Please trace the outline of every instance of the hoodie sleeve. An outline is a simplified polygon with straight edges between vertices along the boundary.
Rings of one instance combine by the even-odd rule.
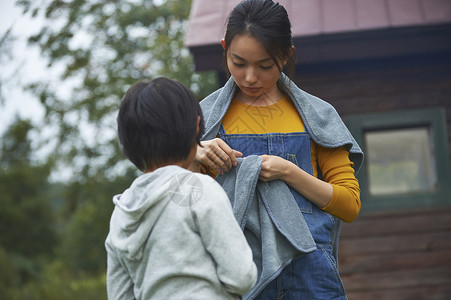
[[[257,268],[253,261],[251,250],[233,214],[231,205],[227,196],[219,184],[208,176],[202,175],[209,179],[203,181],[204,193],[201,201],[192,207],[200,234],[206,249],[211,254],[217,265],[217,274],[219,279],[224,285],[227,291],[233,294],[243,295],[249,292],[255,284],[257,279]]]
[[[105,244],[107,251],[107,295],[109,300],[119,299],[124,300],[134,300],[135,298],[133,290],[133,282],[128,274],[122,266],[114,253],[107,243]]]

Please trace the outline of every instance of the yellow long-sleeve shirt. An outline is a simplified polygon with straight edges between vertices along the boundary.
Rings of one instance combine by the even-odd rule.
[[[311,141],[311,151],[313,172],[313,176],[318,177],[318,167],[321,171],[323,176],[323,180],[331,184],[333,188],[333,194],[331,200],[327,206],[321,209],[347,222],[351,222],[357,217],[361,206],[359,185],[354,173],[353,164],[349,159],[349,153],[344,147],[334,148],[325,148]],[[305,132],[304,124],[293,103],[286,97],[272,105],[268,106],[255,106],[249,105],[233,100],[222,122],[225,130],[227,134],[251,134],[276,133]]]

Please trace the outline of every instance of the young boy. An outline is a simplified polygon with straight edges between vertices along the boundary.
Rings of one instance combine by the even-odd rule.
[[[123,99],[117,117],[119,138],[125,155],[139,169],[145,173],[137,178],[127,190],[112,198],[115,206],[110,223],[110,230],[105,243],[108,255],[107,274],[107,290],[109,299],[238,299],[252,288],[256,281],[257,273],[251,251],[241,230],[234,217],[230,203],[223,189],[209,176],[191,172],[187,170],[193,161],[204,127],[202,112],[193,93],[179,82],[165,78],[158,78],[148,82],[140,82],[130,88]]]

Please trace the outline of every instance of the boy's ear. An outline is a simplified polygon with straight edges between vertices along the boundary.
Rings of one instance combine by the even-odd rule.
[[[221,44],[223,48],[224,50],[225,48],[225,40],[223,39],[221,40]]]

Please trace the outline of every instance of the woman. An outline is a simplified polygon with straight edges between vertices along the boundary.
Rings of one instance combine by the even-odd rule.
[[[341,221],[352,222],[360,211],[360,191],[355,175],[363,160],[363,153],[333,108],[325,102],[299,89],[282,71],[294,70],[295,62],[290,23],[286,10],[280,5],[270,0],[244,0],[235,7],[229,16],[225,37],[221,42],[224,49],[226,65],[231,76],[226,85],[203,100],[201,105],[206,123],[206,132],[203,138],[202,147],[198,147],[196,159],[203,169],[216,174],[230,171],[237,163],[237,158],[258,154],[262,160],[259,181],[281,180],[288,185],[305,220],[316,245],[315,251],[292,261],[281,273],[260,292],[257,299],[347,299],[338,271],[336,256],[337,239]],[[273,199],[280,202],[285,199]]]

